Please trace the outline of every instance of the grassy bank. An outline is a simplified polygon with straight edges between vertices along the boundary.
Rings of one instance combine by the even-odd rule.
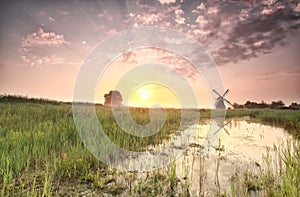
[[[286,110],[258,109],[254,109],[252,110],[227,110],[226,115],[227,118],[242,117],[248,116],[252,118],[254,118],[261,121],[265,123],[284,128],[287,131],[298,139],[300,139],[300,110]]]
[[[300,157],[300,146],[299,141],[293,140],[291,141],[287,141],[287,145],[274,145],[275,155],[272,157],[270,153],[269,154],[270,149],[267,149],[263,164],[258,166],[259,170],[259,173],[253,173],[250,169],[244,172],[242,176],[233,175],[230,180],[231,182],[231,191],[229,192],[230,196],[249,196],[251,193],[257,196],[283,196],[292,197],[300,195],[300,165],[299,161]]]
[[[160,171],[154,171],[141,178],[138,174],[119,172],[100,162],[85,148],[75,128],[71,105],[62,103],[51,104],[47,103],[20,102],[0,102],[0,148],[1,152],[0,175],[0,196],[21,196],[92,195],[118,195],[123,194],[135,196],[161,196],[180,195],[185,196],[189,194],[189,188],[188,180],[176,180],[176,174],[172,166]],[[169,138],[171,133],[175,132],[179,125],[180,119],[180,110],[172,109],[167,110],[167,116],[165,124],[160,132],[150,137],[139,138],[131,136],[116,126],[111,109],[101,106],[97,106],[97,116],[108,136],[113,142],[126,149],[133,150],[142,150],[149,145],[158,144]],[[294,175],[300,175],[299,165],[300,155],[299,143],[291,143],[291,148],[280,149],[280,160],[282,167],[280,176],[276,174],[271,176],[277,177],[273,183],[268,185],[267,180],[259,185],[264,191],[270,189],[275,192],[279,191],[284,193],[291,188],[292,194],[299,194],[299,188],[294,185],[300,182]],[[298,136],[300,121],[300,112],[283,110],[249,110],[243,111],[231,110],[227,112],[227,117],[236,117],[249,116],[295,130],[294,136]],[[147,109],[139,108],[130,109],[133,120],[140,124],[145,125],[151,121]],[[240,190],[236,188],[238,184],[246,185],[246,181],[240,181],[236,178],[232,182],[234,189],[233,194],[245,193],[245,186]],[[209,118],[210,110],[200,110],[201,118]],[[260,182],[268,175],[262,172]],[[295,150],[297,154],[290,150]]]
[[[22,102],[2,102],[0,105],[0,143],[1,157],[0,170],[0,182],[1,196],[39,195],[72,195],[87,191],[91,189],[97,193],[117,194],[125,189],[122,187],[128,188],[128,175],[121,175],[116,171],[110,168],[99,161],[88,151],[82,142],[76,129],[73,119],[72,106],[67,104],[57,104]],[[175,132],[179,125],[180,121],[180,115],[179,110],[167,110],[167,115],[165,124],[159,132],[153,136],[140,138],[130,135],[119,128],[116,123],[110,109],[99,105],[96,110],[99,121],[110,140],[121,147],[128,150],[144,150],[147,146],[158,144],[169,138],[171,133]],[[140,124],[144,125],[150,122],[150,117],[147,109],[137,108],[130,109],[133,120]]]

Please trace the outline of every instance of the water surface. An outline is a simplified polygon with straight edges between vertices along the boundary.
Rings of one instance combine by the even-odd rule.
[[[215,122],[198,125],[193,125],[183,131],[179,131],[173,135],[171,139],[163,144],[154,147],[150,147],[144,154],[136,155],[132,158],[125,159],[122,163],[123,169],[138,169],[137,171],[141,172],[145,169],[150,169],[146,166],[151,163],[161,163],[166,165],[169,161],[171,155],[182,155],[176,159],[176,172],[181,184],[190,179],[191,192],[193,196],[198,196],[199,192],[209,196],[214,196],[218,191],[223,192],[230,193],[230,179],[235,175],[239,175],[242,179],[243,173],[247,171],[252,174],[259,173],[260,168],[264,166],[264,159],[267,153],[267,148],[269,151],[269,155],[275,158],[274,149],[274,145],[284,145],[287,139],[292,139],[292,136],[287,133],[284,129],[250,121],[251,119],[244,118],[242,119],[234,119],[227,121],[221,125]],[[219,167],[217,171],[217,162],[219,162]],[[156,157],[158,153],[161,157]]]
[[[245,119],[240,120],[230,120],[229,122],[224,128],[218,131],[218,127],[216,125],[215,130],[217,131],[216,136],[212,136],[217,138],[209,148],[207,153],[204,157],[204,169],[200,167],[201,153],[201,148],[204,149],[203,145],[207,144],[208,129],[211,125],[194,125],[182,133],[182,135],[194,135],[187,138],[192,139],[188,142],[192,145],[182,157],[177,160],[177,173],[180,178],[184,178],[187,174],[185,168],[191,169],[191,173],[189,175],[192,180],[192,189],[195,192],[203,191],[207,194],[215,194],[219,187],[221,192],[225,191],[230,192],[230,180],[233,175],[241,175],[246,171],[253,173],[258,173],[260,167],[265,164],[264,163],[268,148],[270,156],[275,157],[274,150],[274,145],[284,145],[287,139],[293,138],[284,129],[253,122]],[[217,161],[219,161],[219,172],[217,173]],[[201,177],[203,179],[203,183],[201,186]],[[200,148],[196,148],[198,143]],[[182,165],[183,162],[185,166]]]

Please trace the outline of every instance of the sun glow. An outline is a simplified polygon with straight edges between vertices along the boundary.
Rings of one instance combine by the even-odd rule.
[[[140,107],[152,107],[158,105],[156,106],[167,107],[173,107],[180,108],[181,104],[176,96],[170,89],[165,86],[159,84],[155,84],[149,83],[150,84],[146,84],[132,92],[132,93],[129,98],[128,104],[129,106]]]
[[[140,97],[144,100],[150,99],[149,98],[151,94],[149,90],[142,89],[139,93]]]

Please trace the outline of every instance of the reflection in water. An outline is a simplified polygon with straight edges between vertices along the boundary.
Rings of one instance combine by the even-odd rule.
[[[230,191],[230,179],[232,175],[237,174],[250,170],[254,172],[259,170],[257,165],[262,165],[264,156],[266,153],[266,147],[270,148],[270,152],[271,156],[274,155],[273,148],[274,144],[281,144],[292,138],[289,134],[286,133],[283,129],[251,122],[247,122],[246,120],[232,120],[223,124],[212,123],[216,125],[216,133],[211,137],[215,137],[219,138],[215,144],[211,144],[212,149],[204,159],[205,179],[202,191],[213,193],[217,192],[217,185],[220,186],[221,191]],[[191,168],[192,189],[196,192],[199,192],[199,184],[201,180],[200,174],[204,175],[201,168],[201,157],[199,157],[199,151],[193,146],[187,151],[186,155],[177,160],[177,171],[180,177],[187,176],[183,173],[182,165],[183,161],[187,166],[184,168]],[[208,130],[209,125],[194,125],[184,132],[189,133],[195,133],[188,130],[197,130],[196,135],[192,137],[193,141],[189,142],[193,144],[199,143],[200,147],[208,142],[206,141],[208,133],[205,132]],[[226,125],[229,135],[224,132],[221,132]],[[218,182],[216,182],[215,174],[218,167]],[[217,161],[220,161],[219,166],[217,166]]]
[[[184,180],[188,177],[191,182],[191,190],[193,196],[199,193],[200,190],[206,194],[210,194],[214,195],[218,191],[230,191],[230,178],[235,174],[239,175],[248,170],[252,172],[259,172],[259,166],[263,166],[263,159],[266,152],[266,147],[270,147],[270,156],[274,155],[273,144],[282,144],[292,137],[283,130],[283,129],[251,122],[245,119],[240,120],[232,120],[224,122],[219,122],[214,120],[211,124],[193,125],[184,131],[178,132],[166,143],[153,147],[149,147],[148,154],[136,158],[134,163],[131,162],[127,165],[146,165],[151,156],[156,154],[165,155],[177,155],[182,152],[185,153],[180,157],[176,159],[176,171],[179,179]],[[224,132],[224,127],[230,135]],[[165,162],[162,160],[156,162]],[[128,162],[124,159],[124,163]],[[217,171],[217,180],[216,178]]]
[[[226,126],[226,125],[231,123],[231,121],[227,121],[227,122],[222,119],[223,120],[219,119],[221,120],[217,120],[216,123],[219,128],[215,133],[216,133],[222,130],[223,129],[229,136],[230,134],[228,130],[227,130],[225,126]]]
[[[215,144],[218,140],[219,139],[222,132],[225,131],[229,136],[229,131],[224,127],[232,121],[227,121],[226,123],[223,116],[217,117],[217,116],[213,118],[211,124],[206,126],[208,127],[204,129],[203,129],[202,133],[206,131],[206,135],[203,142],[201,144],[202,148],[201,152],[201,156],[205,156]],[[196,129],[197,131],[199,129],[199,125],[195,125],[186,130]],[[199,136],[199,132],[196,132],[196,135],[194,135],[194,138],[199,138],[199,137],[203,138],[203,136]]]

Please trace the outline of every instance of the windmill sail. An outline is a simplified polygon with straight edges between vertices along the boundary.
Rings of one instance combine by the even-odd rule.
[[[228,88],[223,95],[220,94],[215,90],[212,91],[217,94],[219,96],[216,100],[215,105],[216,109],[225,109],[226,107],[224,101],[231,105],[232,105],[231,102],[224,98],[227,94],[228,94],[229,90]]]

